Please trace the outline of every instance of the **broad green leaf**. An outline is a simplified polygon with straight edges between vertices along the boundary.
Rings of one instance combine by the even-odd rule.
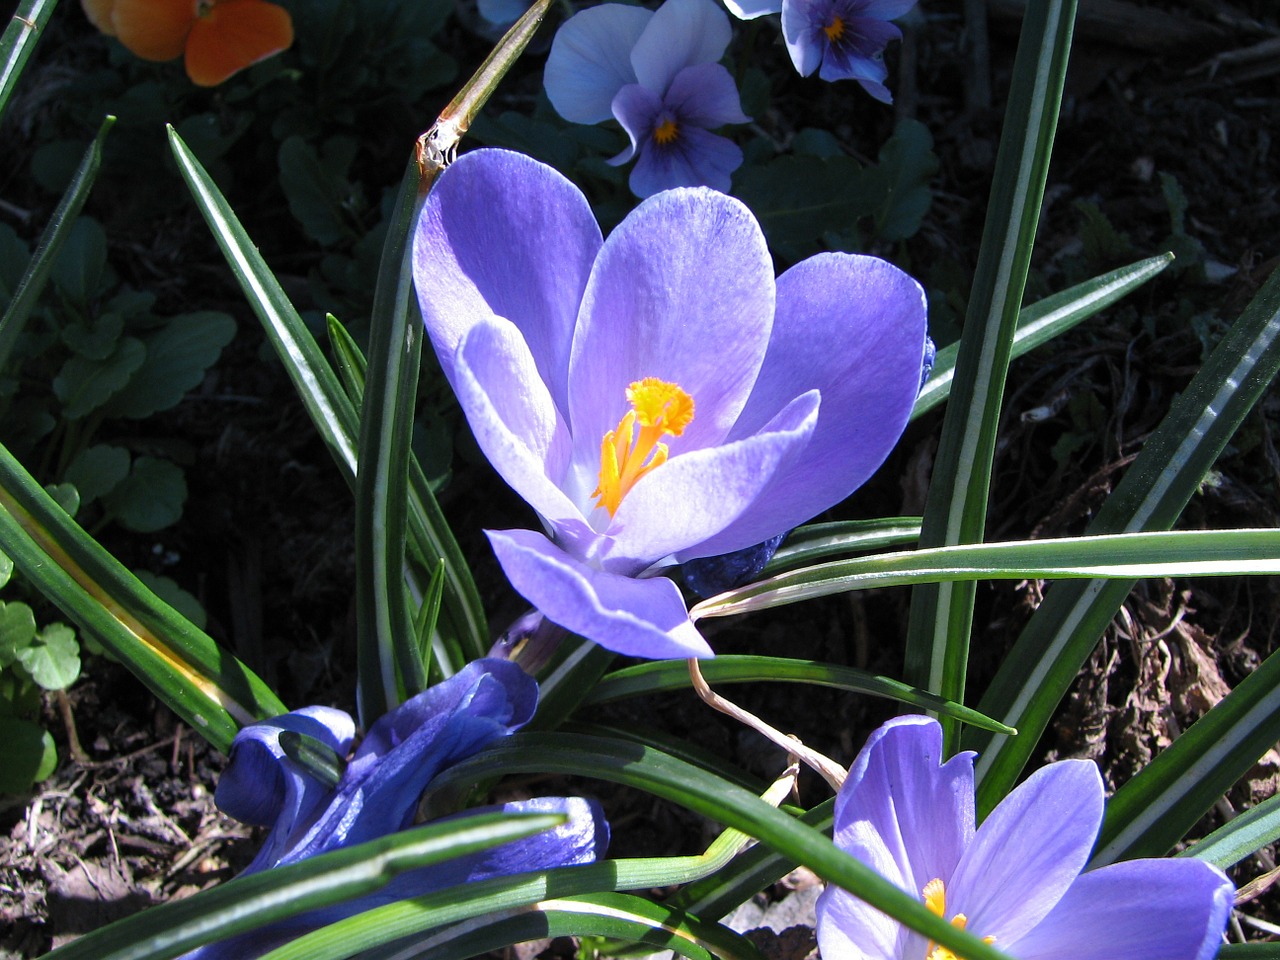
[[[106,444],[96,444],[81,451],[69,464],[64,475],[65,480],[75,486],[83,504],[91,503],[115,489],[128,475],[131,461],[130,454],[125,448]]]
[[[124,318],[117,312],[111,311],[90,318],[88,323],[71,322],[60,331],[60,336],[64,344],[76,354],[90,360],[104,360],[113,353],[124,328]]]
[[[1060,106],[1075,13],[1076,0],[1051,0],[1028,6],[1022,26],[985,224],[956,363],[956,372],[927,498],[920,543],[928,548],[983,540],[991,471],[1008,365],[1033,245]],[[913,590],[905,660],[907,681],[963,703],[973,609],[973,584],[922,585]],[[954,750],[959,735],[953,721],[943,719],[949,749]]]
[[[1000,579],[1052,579],[1165,577],[1280,573],[1280,530],[1256,530],[1168,531],[940,547],[829,562],[775,576],[767,580],[731,590],[695,605],[689,612],[694,619],[740,614],[851,590],[909,584]]]
[[[4,762],[0,764],[0,794],[20,793],[29,789],[33,783],[46,779],[56,767],[57,757],[55,744],[50,733],[37,724],[20,718],[0,716],[0,740],[4,745]]]
[[[17,659],[37,683],[46,690],[62,690],[71,686],[79,676],[80,670],[79,648],[74,631],[64,624],[56,623],[47,626],[40,630],[32,643],[18,651]]]
[[[67,359],[52,385],[55,394],[63,405],[62,415],[69,420],[80,419],[103,406],[112,395],[121,390],[145,360],[146,350],[141,341],[131,336],[120,339],[111,355],[103,360],[93,360],[74,355]]]
[[[0,601],[0,668],[6,667],[17,659],[19,653],[31,643],[36,633],[34,614],[27,604],[17,601]]]
[[[174,316],[165,326],[145,341],[146,354],[144,361],[125,386],[108,401],[104,408],[105,415],[141,419],[176,406],[189,391],[200,385],[209,369],[217,360],[223,348],[232,341],[236,331],[235,321],[227,314],[213,310]]]
[[[842,665],[759,656],[721,655],[699,666],[708,683],[717,685],[750,682],[780,682],[805,683],[893,699],[926,710],[931,710],[998,733],[1011,734],[1015,731],[959,704],[951,703],[929,693],[892,679]],[[584,702],[584,706],[664,691],[689,688],[691,683],[687,665],[681,661],[655,661],[625,668],[606,675],[594,688]]]
[[[76,304],[87,306],[97,295],[107,269],[107,248],[105,231],[97,221],[83,215],[74,222],[53,265],[51,279],[61,294]]]
[[[1109,533],[1171,527],[1232,435],[1280,369],[1280,271],[1275,271],[1177,400],[1089,526],[1089,533]],[[990,810],[1015,784],[1060,701],[1131,588],[1132,582],[1055,584],[1025,628],[980,702],[980,710],[1023,731],[1017,740],[993,739],[969,731],[965,745],[980,752],[976,764],[979,810]]]
[[[154,532],[170,526],[180,518],[187,494],[186,481],[182,469],[170,461],[147,456],[141,456],[135,459],[126,479],[103,497],[104,506],[126,528],[142,533]]]
[[[323,158],[302,136],[293,135],[281,142],[277,157],[281,183],[292,214],[312,239],[323,246],[333,246],[345,240],[354,241],[359,237],[349,201],[354,188],[347,176],[359,144],[350,137],[334,137],[325,142]]]
[[[86,199],[96,176],[101,160],[103,142],[114,121],[114,117],[107,117],[90,145],[48,224],[15,292],[0,320],[0,370],[6,366],[13,348],[45,286],[51,270]],[[43,23],[54,7],[56,0],[27,0],[25,5]],[[14,66],[13,60],[7,60],[4,67],[6,74],[0,81],[0,111],[9,92],[8,83],[14,78],[7,71]],[[9,42],[10,34],[7,30],[0,47]]]
[[[481,814],[461,820],[432,824],[235,879],[216,888],[148,910],[88,934],[46,955],[51,960],[168,960],[201,945],[312,910],[376,891],[405,870],[425,867],[541,832],[565,821],[562,815]]]
[[[78,512],[81,502],[79,491],[73,484],[67,483],[45,485],[45,490],[50,496],[69,516],[74,517]]]
[[[207,620],[207,613],[197,598],[179,585],[173,579],[166,576],[154,574],[149,571],[140,570],[135,572],[137,579],[148,589],[198,628],[204,631]]]

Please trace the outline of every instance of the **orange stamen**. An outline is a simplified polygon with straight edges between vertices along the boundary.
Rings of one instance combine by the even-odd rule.
[[[656,143],[663,146],[669,145],[678,139],[679,133],[678,126],[673,119],[668,118],[656,127],[653,134],[653,137]]]
[[[625,414],[615,430],[606,433],[601,443],[601,465],[598,484],[592,495],[598,506],[606,509],[611,517],[615,514],[622,500],[639,479],[667,461],[668,447],[659,441],[665,435],[680,436],[694,417],[694,399],[676,384],[650,377],[629,384],[626,394],[632,409]]]
[[[830,42],[834,43],[839,41],[843,36],[845,29],[845,24],[843,19],[838,15],[833,15],[832,20],[827,26],[823,27],[823,31]]]

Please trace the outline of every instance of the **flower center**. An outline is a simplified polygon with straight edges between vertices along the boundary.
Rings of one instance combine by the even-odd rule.
[[[196,14],[198,18],[204,18],[210,15],[217,0],[197,0],[196,5]]]
[[[630,383],[625,393],[632,409],[621,419],[616,429],[605,434],[602,443],[599,482],[592,494],[599,506],[605,508],[611,517],[615,514],[623,498],[639,479],[665,462],[668,455],[668,447],[659,441],[665,435],[680,436],[694,417],[694,399],[678,385],[652,377]]]
[[[844,34],[845,30],[845,23],[842,17],[837,14],[833,14],[832,19],[829,24],[822,28],[829,41],[833,43],[840,41]]]
[[[941,879],[935,878],[927,883],[922,891],[923,899],[927,908],[938,917],[946,917],[946,901],[945,884]],[[955,953],[948,948],[938,945],[933,941],[929,941],[925,960],[960,960]],[[967,916],[958,912],[949,922],[958,929],[963,930],[967,928]],[[996,940],[993,936],[982,937],[984,943],[991,944]]]
[[[674,142],[679,137],[679,130],[678,126],[674,120],[668,117],[654,129],[653,138],[658,145],[666,146]]]

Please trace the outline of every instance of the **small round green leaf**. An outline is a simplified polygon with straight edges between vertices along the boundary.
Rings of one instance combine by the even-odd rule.
[[[187,392],[201,383],[207,371],[217,360],[222,350],[235,336],[236,324],[232,317],[222,312],[204,311],[174,317],[161,329],[146,340],[146,359],[124,387],[110,399],[105,411],[111,415],[140,419],[176,406]]]
[[[78,419],[97,409],[114,394],[125,386],[131,376],[145,361],[146,351],[141,341],[130,336],[121,340],[116,350],[106,360],[91,360],[77,355],[69,358],[53,382],[54,393],[63,404],[63,415],[68,419]]]
[[[114,490],[128,476],[130,464],[130,454],[125,448],[106,444],[97,444],[82,450],[72,461],[65,473],[65,480],[74,485],[79,492],[81,503],[88,504]]]
[[[35,635],[35,622],[31,608],[24,603],[13,601],[6,603],[0,600],[0,667],[8,666],[16,659],[19,652],[30,644]]]
[[[52,773],[57,761],[56,749],[52,738],[48,732],[34,723],[21,719],[0,716],[0,740],[5,744],[5,761],[0,766],[0,793],[18,793],[26,790],[35,782],[45,779]]]
[[[39,685],[47,690],[64,690],[78,679],[80,669],[79,647],[74,631],[65,624],[55,623],[47,626],[38,633],[33,643],[18,652],[17,656],[22,665]]]
[[[138,532],[153,532],[171,525],[180,518],[187,493],[185,478],[181,468],[169,461],[145,456],[136,459],[127,478],[103,500],[108,509],[123,526]]]

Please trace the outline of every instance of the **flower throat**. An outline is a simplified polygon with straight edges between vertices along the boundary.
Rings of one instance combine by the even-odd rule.
[[[622,418],[616,429],[606,433],[602,442],[599,482],[591,496],[613,516],[625,496],[639,479],[667,461],[668,453],[666,444],[659,442],[665,435],[680,436],[694,417],[694,399],[676,384],[652,377],[630,383],[625,394],[632,408]]]

